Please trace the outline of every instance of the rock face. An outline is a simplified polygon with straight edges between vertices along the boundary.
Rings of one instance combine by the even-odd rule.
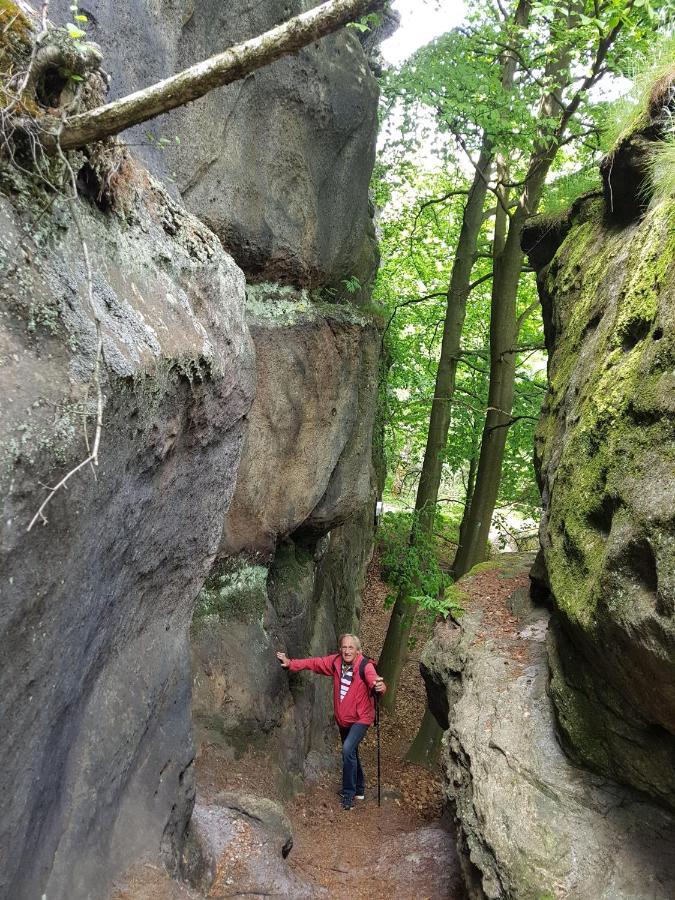
[[[103,347],[103,430],[97,479],[87,470],[77,474],[44,511],[48,522],[25,532],[47,489],[85,456],[81,417],[86,410],[91,441],[94,388],[89,389],[96,343],[82,246],[66,205],[58,201],[49,216],[42,215],[49,198],[5,171],[0,195],[2,311],[0,330],[3,506],[0,530],[2,598],[1,628],[3,741],[0,786],[5,799],[1,833],[0,896],[74,898],[96,896],[113,875],[144,852],[163,847],[169,859],[180,842],[194,799],[188,632],[194,601],[218,548],[224,514],[232,494],[253,387],[253,348],[244,320],[244,277],[211,233],[141,173],[125,164],[118,210],[105,215],[81,201],[77,212],[89,245],[96,314],[100,317]]]
[[[242,552],[269,554],[280,541],[300,529],[306,534],[321,535],[348,519],[373,499],[372,440],[377,395],[380,337],[371,320],[342,305],[310,303],[304,295],[272,287],[265,290],[249,289],[248,322],[256,346],[258,391],[252,410],[237,488],[226,522],[221,553],[230,555]]]
[[[341,280],[356,276],[363,285],[373,276],[377,261],[377,251],[368,199],[368,186],[375,153],[377,87],[357,37],[345,30],[203,98],[156,121],[147,127],[129,131],[129,140],[154,172],[174,183],[186,206],[214,230],[250,280],[269,280],[301,286],[340,285]],[[264,2],[205,0],[158,4],[153,0],[91,0],[86,5],[88,36],[103,46],[113,97],[129,93],[260,33],[315,5],[311,0],[268,0]],[[69,0],[57,0],[50,5],[50,16],[59,22],[70,19]]]
[[[377,400],[380,336],[370,320],[349,307],[312,302],[304,292],[267,285],[248,289],[247,320],[255,343],[257,360],[257,393],[251,411],[234,498],[227,514],[219,558],[200,598],[192,634],[194,683],[194,712],[199,740],[206,739],[237,755],[250,746],[269,746],[282,790],[292,791],[299,775],[333,760],[332,693],[328,680],[288,674],[279,667],[274,650],[283,649],[291,656],[323,655],[336,648],[340,633],[358,628],[361,594],[372,546],[373,518],[377,487],[373,463],[373,432]]]
[[[536,457],[544,505],[540,537],[556,614],[551,690],[565,747],[574,758],[630,784],[675,807],[675,347],[675,206],[672,200],[652,205],[640,222],[618,229],[600,199],[590,198],[576,205],[552,245],[548,258],[538,258],[540,294],[545,313],[550,385],[536,439]]]
[[[459,848],[470,900],[565,898],[569,900],[665,900],[675,893],[675,817],[633,790],[571,764],[557,741],[553,706],[547,692],[548,668],[546,645],[549,611],[529,603],[527,581],[532,555],[507,557],[500,569],[468,576],[459,583],[474,597],[463,616],[461,629],[449,622],[438,625],[422,656],[423,671],[434,710],[446,709],[444,748],[448,795],[457,817]]]
[[[292,656],[323,655],[335,649],[341,632],[358,630],[361,596],[372,545],[372,503],[368,502],[350,521],[316,542],[283,541],[267,566],[229,559],[216,566],[200,597],[192,630],[194,716],[198,743],[204,740],[218,744],[225,752],[238,755],[250,747],[268,749],[281,791],[292,794],[301,775],[334,763],[334,739],[331,684],[328,680],[301,673],[290,676],[279,667],[274,652],[280,648]]]

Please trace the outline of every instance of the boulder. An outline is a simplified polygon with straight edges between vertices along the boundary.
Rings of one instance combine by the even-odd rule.
[[[267,280],[304,286],[335,285],[354,276],[364,285],[374,276],[378,256],[367,190],[375,156],[378,89],[356,35],[345,29],[267,67],[128,133],[129,142],[155,174],[173,185],[187,207],[214,230],[250,280]],[[111,76],[111,97],[128,94],[263,32],[314,5],[313,0],[268,0],[264,2],[201,0],[158,5],[154,0],[90,0],[86,5],[87,35],[104,49],[104,66]],[[58,22],[70,20],[69,0],[51,0],[50,16]]]
[[[98,895],[116,874],[145,854],[175,858],[194,800],[194,750],[191,737],[188,632],[194,601],[216,554],[226,509],[232,495],[253,388],[253,349],[244,316],[244,277],[214,235],[126,160],[118,170],[118,206],[104,214],[92,203],[77,201],[77,214],[90,251],[94,307],[101,322],[103,425],[97,471],[86,467],[57,492],[31,531],[26,529],[51,486],[86,457],[83,415],[93,440],[97,392],[91,382],[97,343],[83,247],[66,201],[22,179],[15,169],[0,172],[0,449],[2,491],[0,652],[2,660],[0,713],[5,731],[0,768],[0,788],[5,799],[1,831],[0,896],[11,897],[81,898]]]
[[[532,556],[514,556],[497,581],[489,572],[465,577],[460,583],[471,596],[459,627],[449,621],[438,625],[421,658],[426,671],[434,676],[426,685],[435,694],[444,686],[449,728],[444,736],[443,759],[447,775],[446,790],[457,820],[459,850],[470,900],[565,898],[569,900],[665,900],[675,893],[675,816],[636,791],[572,764],[557,740],[555,712],[547,691],[548,675],[547,639],[549,611],[526,602],[525,586]]]
[[[290,824],[282,808],[273,801],[244,795],[221,794],[210,804],[195,804],[187,846],[190,852],[184,856],[181,874],[210,898],[277,895],[298,900],[310,900],[328,895],[323,889],[303,882],[287,865],[284,859],[293,843]]]

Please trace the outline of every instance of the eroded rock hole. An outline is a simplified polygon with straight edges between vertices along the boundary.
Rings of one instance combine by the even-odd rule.
[[[623,562],[625,567],[634,578],[650,593],[657,594],[657,571],[655,555],[648,540],[644,538],[632,541],[627,545],[623,553]]]
[[[47,66],[41,73],[37,81],[35,91],[36,97],[41,106],[48,108],[59,108],[62,104],[62,98],[64,93],[69,85],[69,79],[63,74],[61,69],[56,66]]]
[[[607,494],[605,494],[597,506],[589,511],[587,518],[589,524],[606,538],[609,534],[613,518],[619,504],[617,499]]]
[[[663,330],[661,327],[657,327],[653,333],[651,338],[655,341],[661,340],[663,338],[663,334],[664,334]]]
[[[101,179],[89,162],[85,162],[78,172],[76,178],[77,188],[79,195],[92,201],[101,211],[106,212],[110,209],[111,205],[110,199],[106,191]]]
[[[622,350],[629,351],[648,335],[652,323],[643,319],[635,319],[629,323],[624,332],[622,342]]]

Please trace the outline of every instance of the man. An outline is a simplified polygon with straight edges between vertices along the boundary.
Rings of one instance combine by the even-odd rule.
[[[375,717],[374,693],[381,694],[386,691],[385,682],[378,675],[371,660],[362,667],[361,643],[354,634],[345,634],[340,637],[338,654],[302,659],[289,659],[284,652],[276,652],[282,666],[292,672],[308,670],[333,678],[333,695],[335,719],[341,734],[343,767],[342,782],[342,808],[346,810],[352,809],[354,799],[365,800],[365,783],[363,770],[358,755],[358,747]]]

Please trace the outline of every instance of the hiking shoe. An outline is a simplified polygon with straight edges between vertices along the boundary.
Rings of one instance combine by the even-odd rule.
[[[358,792],[355,796],[356,801],[357,800],[361,800],[361,801],[365,800],[365,794],[358,794]]]
[[[350,810],[353,808],[352,799],[349,797],[343,796],[341,805],[343,810]]]

